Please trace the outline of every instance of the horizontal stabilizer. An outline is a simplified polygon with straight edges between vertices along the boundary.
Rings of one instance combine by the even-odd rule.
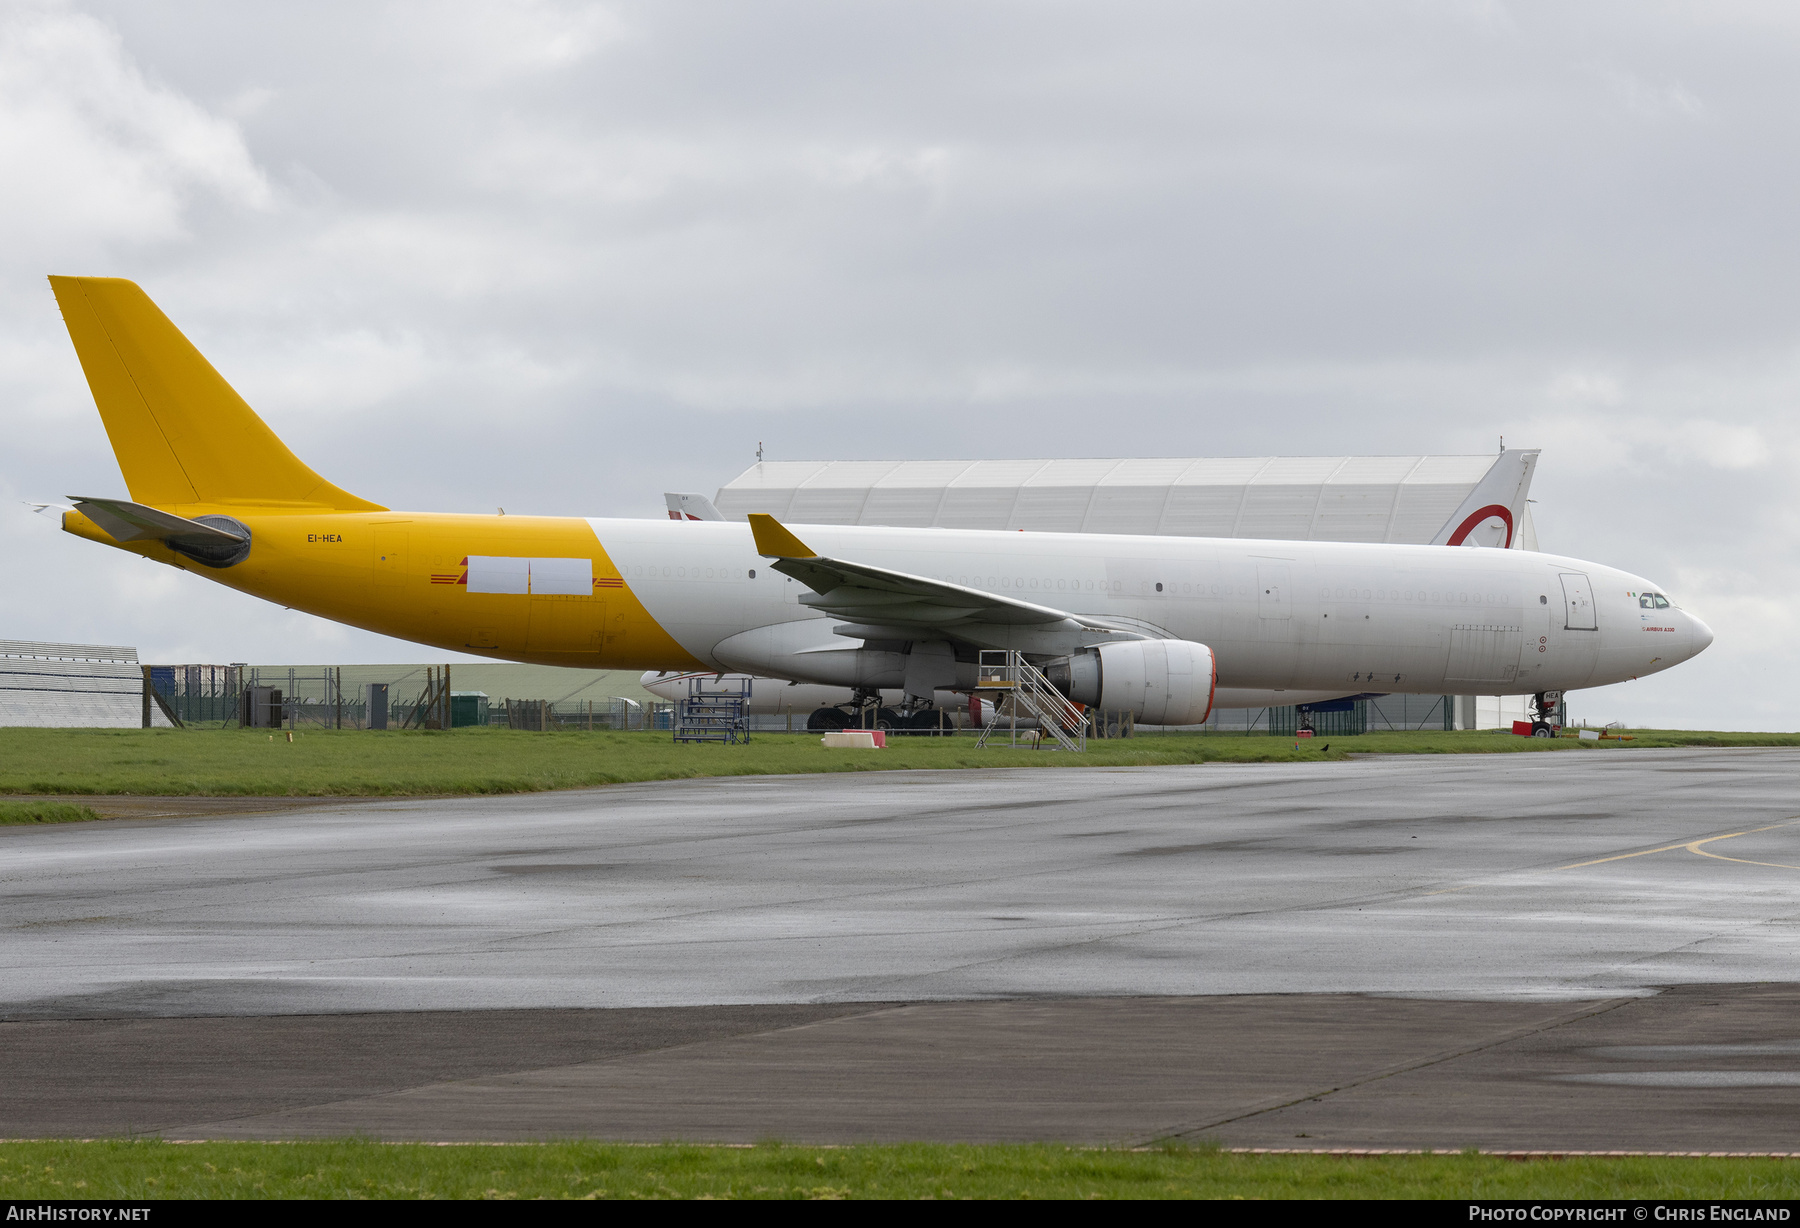
[[[246,549],[249,541],[248,531],[222,515],[206,517],[211,523],[186,518],[140,504],[122,500],[69,496],[77,510],[119,542],[159,541],[182,553],[211,562],[220,561]]]

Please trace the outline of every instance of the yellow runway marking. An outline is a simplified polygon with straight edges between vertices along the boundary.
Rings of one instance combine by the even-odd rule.
[[[1690,841],[1676,843],[1636,852],[1611,856],[1558,867],[1562,870],[1579,868],[1679,849],[1684,849],[1696,855],[1732,862],[1800,870],[1800,866],[1783,863],[1774,863],[1727,857],[1719,854],[1705,851],[1701,846],[1715,842],[1776,829],[1800,823],[1800,818],[1767,826]]]

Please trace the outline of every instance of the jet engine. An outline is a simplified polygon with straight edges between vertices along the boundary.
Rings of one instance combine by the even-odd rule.
[[[831,622],[821,619],[807,619],[755,629],[732,636],[714,646],[712,657],[730,670],[836,687],[881,689],[902,687],[906,677],[907,657],[902,652],[858,646],[833,634]]]
[[[1202,723],[1211,712],[1216,680],[1216,665],[1212,651],[1206,645],[1182,640],[1142,640],[1099,645],[1048,663],[1044,670],[1051,682],[1074,702],[1101,709],[1131,711],[1138,722],[1155,725],[1192,725]]]

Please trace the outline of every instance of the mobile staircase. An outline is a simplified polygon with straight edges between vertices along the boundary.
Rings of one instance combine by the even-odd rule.
[[[1042,747],[1044,733],[1050,735],[1063,750],[1085,751],[1089,723],[1083,710],[1058,691],[1021,653],[1011,650],[984,650],[979,653],[976,691],[988,697],[994,706],[995,718],[983,731],[976,747],[981,749],[1004,723],[1007,729],[1007,745]],[[1021,715],[1037,718],[1037,729],[1021,731],[1017,725]],[[1004,699],[1007,712],[1000,710]]]
[[[701,742],[745,743],[749,741],[746,719],[746,710],[751,694],[752,681],[747,675],[729,679],[721,675],[695,675],[688,678],[688,695],[677,702],[673,723],[673,739],[676,743]]]

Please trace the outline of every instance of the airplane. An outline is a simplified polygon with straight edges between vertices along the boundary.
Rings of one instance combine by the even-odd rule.
[[[507,660],[580,667],[741,672],[873,692],[896,687],[926,706],[939,690],[973,691],[981,649],[1024,653],[1074,703],[1130,712],[1145,725],[1203,723],[1221,687],[1243,692],[1536,694],[1541,718],[1548,694],[1658,673],[1705,650],[1713,632],[1651,581],[1598,563],[1513,549],[783,524],[764,514],[739,522],[431,513],[393,510],[336,487],[297,458],[137,285],[124,279],[51,277],[51,283],[131,497],[73,496],[63,529],[294,609],[436,647]]]

